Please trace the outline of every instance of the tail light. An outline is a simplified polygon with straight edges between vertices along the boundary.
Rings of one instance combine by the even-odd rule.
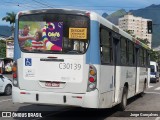
[[[17,62],[14,61],[12,68],[12,71],[13,75],[12,73],[13,77],[13,86],[18,87],[18,81],[17,76],[18,78],[17,74],[17,70],[18,72],[17,67]]]
[[[97,85],[97,71],[95,67],[96,66],[90,65],[89,67],[89,71],[88,84],[87,90],[88,92],[91,91],[95,90]]]

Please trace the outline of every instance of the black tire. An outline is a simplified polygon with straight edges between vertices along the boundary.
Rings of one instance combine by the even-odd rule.
[[[157,79],[156,78],[155,83],[157,83]]]
[[[127,100],[128,90],[126,86],[124,86],[122,96],[121,102],[118,107],[119,107],[119,109],[120,111],[124,111],[127,105]]]
[[[12,86],[11,85],[7,85],[5,89],[4,94],[7,95],[7,96],[12,94]]]
[[[147,83],[145,81],[144,83],[143,90],[140,94],[141,97],[143,97],[145,93],[144,93],[147,87]]]

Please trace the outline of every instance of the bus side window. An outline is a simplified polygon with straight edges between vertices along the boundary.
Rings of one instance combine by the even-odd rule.
[[[103,28],[101,29],[100,38],[100,44],[101,58],[101,63],[104,64],[108,64],[112,62],[112,48],[110,36],[110,32],[107,30]]]
[[[119,49],[121,49],[120,53],[121,51],[121,56],[120,60],[122,65],[126,65],[127,63],[127,40],[125,38],[121,38],[121,48]]]
[[[155,70],[154,65],[150,65],[150,70],[151,72],[155,72]]]
[[[159,69],[157,64],[156,68],[157,66],[157,72],[159,72]]]
[[[141,67],[144,66],[144,49],[142,48],[140,48],[140,52],[139,55],[140,53],[139,59],[140,57],[140,65]]]
[[[134,65],[134,61],[135,63],[134,59],[135,59],[134,56],[135,58],[134,53],[134,46],[132,42],[130,40],[128,43],[128,59],[129,65]]]

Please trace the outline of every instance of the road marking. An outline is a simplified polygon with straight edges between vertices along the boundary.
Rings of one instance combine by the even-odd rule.
[[[160,120],[160,117],[158,117],[154,120]]]
[[[0,103],[3,102],[9,101],[13,99],[7,99],[5,100],[1,100]]]
[[[65,108],[67,109],[62,109],[64,110],[60,111],[53,113],[48,114],[45,116],[42,117],[44,118],[55,115],[61,113],[66,112],[64,111],[68,111],[73,109],[75,108]],[[39,120],[43,118],[34,118],[36,119],[32,119],[35,120]]]
[[[153,90],[160,90],[160,87],[158,87]]]
[[[146,92],[144,93],[151,94],[159,94],[160,96],[160,93],[156,92]]]
[[[149,88],[155,87],[153,86],[149,86]]]

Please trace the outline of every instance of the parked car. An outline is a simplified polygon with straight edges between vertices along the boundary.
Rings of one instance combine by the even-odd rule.
[[[150,61],[150,82],[155,82],[155,83],[159,81],[159,72],[158,69],[159,71],[158,67],[158,63],[154,62],[155,61]]]
[[[11,95],[12,93],[12,80],[8,78],[1,74],[0,75],[0,93],[4,93],[6,95]]]

